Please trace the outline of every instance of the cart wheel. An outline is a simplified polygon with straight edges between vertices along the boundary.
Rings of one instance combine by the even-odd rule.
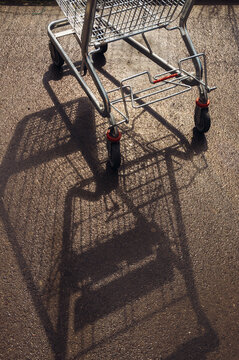
[[[112,142],[109,140],[107,140],[107,145],[109,162],[111,169],[115,171],[120,167],[121,161],[120,144],[120,142]]]
[[[102,55],[107,52],[108,48],[108,43],[103,44],[98,46],[96,46],[97,52],[95,55]]]
[[[52,60],[55,66],[60,67],[64,64],[64,60],[52,42],[49,42],[49,47],[51,55]]]
[[[100,45],[100,53],[103,54],[107,52],[108,48],[108,43],[104,43],[106,44]]]
[[[203,108],[196,105],[195,112],[194,120],[196,128],[197,128],[198,132],[203,133],[205,133],[210,130],[211,122],[208,107],[205,107]]]

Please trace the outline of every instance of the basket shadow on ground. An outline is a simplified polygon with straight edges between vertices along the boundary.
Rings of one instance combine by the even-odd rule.
[[[23,6],[40,5],[48,5],[46,6],[52,5],[57,6],[57,4],[55,0],[1,0],[1,4],[4,5],[15,5],[13,6],[19,5]],[[239,0],[195,0],[195,5],[230,5],[239,4]]]
[[[147,109],[153,117],[163,125],[167,131],[170,144],[162,149],[158,149],[137,134],[130,137],[134,142],[133,159],[125,158],[119,174],[109,174],[103,161],[99,161],[101,151],[105,151],[104,140],[98,134],[105,129],[105,123],[96,124],[94,110],[86,97],[63,104],[60,103],[50,83],[59,79],[52,66],[44,77],[44,85],[54,103],[53,107],[25,117],[18,125],[1,164],[1,214],[8,238],[38,315],[56,359],[77,359],[124,334],[160,314],[180,305],[182,299],[187,299],[196,318],[195,327],[202,329],[182,342],[180,338],[171,353],[163,355],[163,359],[206,359],[206,354],[216,349],[219,343],[218,338],[201,306],[195,284],[187,237],[178,193],[190,185],[199,172],[204,171],[207,165],[202,150],[205,150],[205,141],[194,139],[190,145],[182,134],[152,109]],[[179,186],[177,182],[177,172],[183,174],[189,164],[190,176]],[[61,76],[66,76],[71,73],[65,68]],[[200,157],[199,166],[194,161]]]
[[[0,5],[15,6],[37,6],[35,5],[42,6],[57,6],[57,4],[55,0],[1,0],[1,1]]]

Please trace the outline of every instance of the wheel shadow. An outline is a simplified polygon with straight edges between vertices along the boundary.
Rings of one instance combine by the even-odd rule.
[[[61,104],[54,91],[54,81],[60,77],[51,68],[44,78],[44,85],[54,103],[53,107],[25,117],[18,125],[0,167],[1,181],[1,215],[7,235],[37,313],[56,359],[78,359],[94,350],[98,351],[102,345],[110,347],[111,342],[124,334],[130,343],[130,332],[160,316],[162,320],[162,327],[170,327],[169,334],[174,337],[174,324],[180,327],[180,315],[175,324],[168,323],[167,317],[179,308],[187,310],[186,304],[191,305],[186,324],[194,329],[184,342],[179,335],[169,353],[160,345],[157,355],[165,359],[186,359],[189,353],[192,359],[206,359],[206,355],[218,347],[218,338],[201,306],[194,279],[193,270],[183,218],[179,194],[190,187],[196,176],[207,168],[207,163],[202,151],[205,147],[205,141],[202,145],[189,144],[184,135],[151,109],[149,113],[164,125],[165,131],[160,140],[165,141],[163,148],[155,141],[147,141],[132,129],[131,135],[127,135],[123,146],[124,162],[119,173],[110,174],[105,167],[105,140],[102,135],[106,126],[103,121],[97,121],[93,108],[86,97]],[[65,67],[61,76],[66,76],[70,73]],[[128,149],[133,140],[133,147],[129,156]]]

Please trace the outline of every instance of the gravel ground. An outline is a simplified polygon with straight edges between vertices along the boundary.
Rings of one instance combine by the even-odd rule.
[[[130,123],[122,128],[123,136],[121,142],[122,164],[117,174],[112,174],[107,167],[105,136],[108,124],[95,110],[65,64],[60,72],[52,65],[48,47],[47,24],[63,15],[58,7],[36,3],[31,6],[0,5],[0,47],[1,51],[0,70],[0,149],[1,213],[0,292],[0,359],[9,360],[74,360],[78,359],[131,360],[237,360],[239,356],[238,217],[238,123],[239,6],[230,1],[227,5],[195,5],[187,24],[196,48],[207,55],[208,79],[210,85],[216,85],[218,89],[210,94],[212,125],[206,136],[200,136],[193,130],[196,89],[173,98],[144,108],[130,110]],[[161,71],[121,40],[110,45],[98,74],[107,90],[118,86],[120,79],[145,69],[155,73]],[[187,55],[178,33],[162,31],[148,34],[154,48],[167,60],[176,63],[178,59]],[[79,48],[71,37],[62,42],[74,60],[80,59]],[[87,82],[92,86],[92,80],[86,75]]]

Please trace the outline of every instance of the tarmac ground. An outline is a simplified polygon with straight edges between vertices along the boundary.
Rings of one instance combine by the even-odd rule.
[[[97,360],[239,360],[239,348],[238,157],[238,140],[239,5],[237,1],[205,2],[194,6],[188,21],[188,28],[197,51],[206,53],[209,85],[218,87],[210,95],[211,130],[204,136],[194,130],[194,112],[197,89],[149,106],[136,109],[129,107],[130,123],[122,126],[121,154],[122,163],[118,173],[112,173],[107,166],[106,135],[108,124],[96,111],[67,66],[59,70],[52,63],[48,46],[47,26],[52,21],[62,17],[61,9],[52,2],[11,2],[1,1],[0,6],[0,109],[0,192],[0,237],[1,241],[0,264],[0,359],[9,360]],[[118,87],[121,79],[132,74],[147,70],[155,74],[162,71],[122,40],[110,44],[107,52],[96,65],[98,74],[107,90]],[[188,55],[177,31],[160,30],[148,34],[152,47],[168,61],[177,64],[177,60]],[[64,47],[73,60],[79,63],[81,55],[75,39],[69,36],[63,40]],[[93,87],[92,80],[88,73],[84,79]]]

